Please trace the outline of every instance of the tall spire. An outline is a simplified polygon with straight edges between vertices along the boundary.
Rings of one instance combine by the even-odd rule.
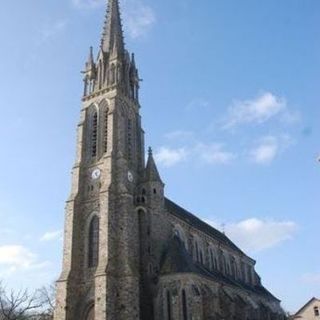
[[[119,4],[119,0],[108,0],[108,4],[105,22],[104,24],[101,42],[101,47],[103,51],[115,54],[120,54],[124,52],[124,47],[123,34],[120,13]]]

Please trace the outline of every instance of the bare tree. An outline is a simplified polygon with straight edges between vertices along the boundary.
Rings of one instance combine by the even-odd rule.
[[[40,303],[41,301],[41,312],[39,312],[39,320],[49,320],[53,319],[53,317],[55,306],[55,292],[56,294],[55,285],[53,284],[48,287],[42,287],[42,288],[38,290],[39,298]]]
[[[32,294],[29,293],[28,290],[22,290],[15,292],[12,290],[8,293],[0,281],[0,320],[21,320],[30,319],[30,314],[37,312],[35,311],[41,307],[41,302],[40,304],[36,292]]]

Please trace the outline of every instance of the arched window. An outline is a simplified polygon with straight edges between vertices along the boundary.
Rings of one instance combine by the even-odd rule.
[[[103,69],[102,62],[103,61],[99,60],[99,78],[98,76],[99,82],[99,89],[101,89],[102,85],[102,81]]]
[[[205,264],[204,263],[203,253],[201,249],[199,250],[200,262],[201,264]]]
[[[98,125],[98,113],[95,111],[92,116],[91,122],[91,155],[92,157],[96,157],[97,153],[97,143]]]
[[[188,320],[187,307],[187,301],[186,292],[183,288],[182,293],[182,306],[183,320]]]
[[[89,228],[88,249],[88,266],[91,268],[95,267],[98,265],[99,251],[99,218],[96,216],[94,216],[91,221],[90,224]]]
[[[183,244],[186,250],[188,249],[187,238],[183,229],[180,225],[176,225],[174,229],[174,234],[177,238],[181,239],[180,240]]]
[[[210,249],[210,264],[211,270],[217,269],[216,268],[216,263],[214,250],[211,248]]]
[[[133,147],[132,138],[132,121],[133,120],[129,119],[127,121],[127,146],[128,160],[131,161],[132,159],[132,151]]]
[[[166,299],[167,311],[167,320],[172,320],[172,311],[171,307],[172,309],[171,304],[171,295],[170,291],[167,291]]]
[[[319,308],[320,307],[316,306],[314,308],[314,315],[317,317],[320,315]]]
[[[224,254],[222,250],[220,250],[220,272],[224,274],[226,274],[226,259]]]
[[[108,109],[105,109],[104,114],[104,127],[103,144],[103,149],[104,153],[106,153],[108,149]]]
[[[234,257],[232,257],[231,260],[231,274],[236,280],[238,277],[238,270],[236,261]]]
[[[115,79],[116,77],[115,73],[116,73],[115,65],[113,64],[112,63],[110,70],[110,84],[114,84],[116,79]]]
[[[195,249],[196,253],[195,251],[196,256],[196,260],[198,263],[200,259],[199,254],[199,248],[197,240],[195,243]]]

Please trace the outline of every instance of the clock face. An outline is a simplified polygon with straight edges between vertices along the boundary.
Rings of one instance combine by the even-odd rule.
[[[127,178],[128,176],[128,181],[131,182],[133,182],[134,178],[134,177],[131,171],[128,171],[128,175]]]
[[[96,180],[97,179],[100,177],[101,173],[100,169],[96,168],[98,169],[93,170],[91,175],[92,179]]]

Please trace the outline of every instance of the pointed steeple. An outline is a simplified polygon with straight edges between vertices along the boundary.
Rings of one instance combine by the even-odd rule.
[[[123,33],[120,14],[119,4],[119,0],[108,0],[108,4],[105,22],[104,24],[101,42],[101,48],[103,52],[108,52],[113,55],[124,54],[124,46]]]
[[[161,179],[153,157],[153,153],[151,148],[149,148],[148,153],[148,159],[145,171],[145,180],[149,182],[159,182],[163,184],[162,180]]]
[[[87,59],[86,66],[86,72],[90,72],[94,70],[95,66],[93,54],[93,48],[91,45],[89,52],[88,61]]]

